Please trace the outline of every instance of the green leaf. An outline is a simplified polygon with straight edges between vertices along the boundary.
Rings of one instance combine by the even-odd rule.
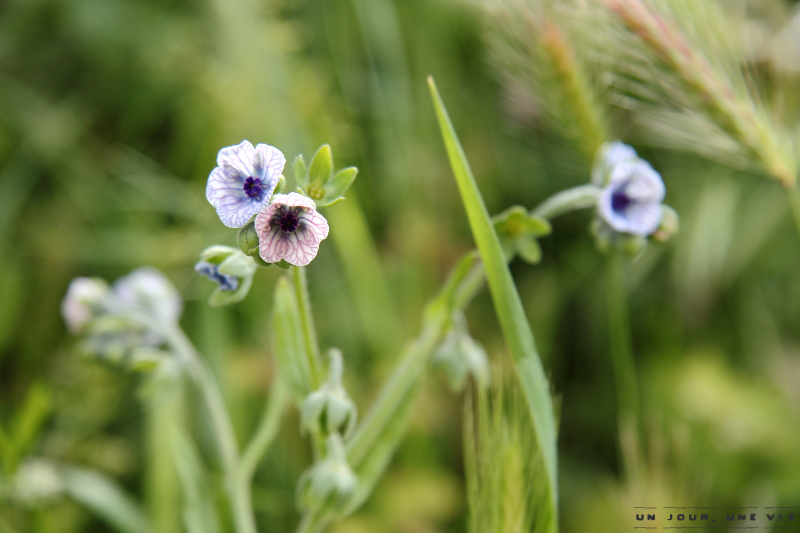
[[[14,463],[26,454],[39,436],[41,427],[52,411],[52,400],[49,390],[41,382],[32,386],[28,392],[21,410],[17,414],[11,427],[10,435],[14,452]]]
[[[297,186],[298,186],[304,189],[308,189],[308,171],[302,155],[303,154],[299,154],[295,159],[293,166],[293,170]]]
[[[320,147],[314,156],[308,173],[309,181],[309,185],[315,184],[322,186],[330,180],[333,169],[333,159],[330,145],[326,144]]]
[[[133,500],[114,480],[98,472],[86,469],[70,467],[65,467],[62,472],[66,492],[75,500],[91,510],[115,529],[123,533],[152,533],[151,528],[146,517]]]
[[[187,533],[217,533],[219,529],[219,521],[216,511],[215,501],[212,488],[209,482],[208,475],[201,459],[198,449],[183,429],[175,428],[170,439],[177,472],[181,482],[184,503],[183,510],[183,520]]]
[[[517,240],[516,247],[517,252],[523,260],[531,264],[538,264],[541,260],[542,256],[541,247],[536,239],[523,237]]]
[[[324,194],[322,198],[316,202],[318,207],[324,207],[332,205],[344,199],[343,195],[350,187],[354,181],[358,172],[357,167],[348,167],[337,172],[332,179],[323,186]]]
[[[216,307],[228,305],[241,301],[248,293],[252,285],[252,276],[239,279],[239,285],[235,291],[230,291],[222,290],[220,286],[214,290],[209,298],[208,303],[211,306]]]
[[[273,319],[274,335],[274,350],[280,373],[281,378],[296,405],[301,406],[305,398],[312,390],[310,369],[309,369],[303,341],[303,334],[298,303],[293,288],[286,277],[281,277],[276,284]]]
[[[527,233],[538,237],[548,235],[552,232],[552,227],[549,221],[543,218],[531,215],[525,221],[525,229]]]
[[[516,365],[521,386],[533,418],[536,438],[543,455],[551,514],[549,531],[557,531],[557,437],[553,406],[548,384],[521,301],[508,268],[502,248],[463,151],[443,103],[436,89],[433,79],[429,76],[428,81],[440,128],[453,171],[484,266],[495,309],[511,355]]]

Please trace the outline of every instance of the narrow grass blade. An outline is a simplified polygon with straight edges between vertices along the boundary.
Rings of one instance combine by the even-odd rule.
[[[557,531],[557,466],[556,429],[549,387],[520,298],[510,273],[498,238],[463,151],[443,103],[432,78],[428,80],[438,120],[450,161],[468,217],[471,229],[484,264],[487,279],[497,315],[512,357],[516,365],[521,386],[533,418],[536,437],[543,454],[553,516],[550,531]]]
[[[152,533],[152,530],[144,514],[128,494],[112,479],[98,472],[86,469],[71,467],[63,467],[62,474],[67,494],[71,497],[85,506],[102,518],[117,531],[124,533]]]

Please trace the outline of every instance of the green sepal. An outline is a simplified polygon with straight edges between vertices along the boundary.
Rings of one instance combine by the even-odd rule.
[[[296,183],[300,188],[305,189],[308,187],[308,172],[302,153],[295,158],[293,165],[293,170],[296,182]]]
[[[345,199],[343,195],[350,187],[354,181],[358,173],[357,167],[348,167],[337,172],[323,187],[323,197],[315,201],[318,207],[323,207],[330,206]]]
[[[541,248],[538,242],[535,238],[527,238],[523,237],[518,239],[515,243],[516,251],[523,260],[530,264],[538,264],[542,258],[542,253]]]
[[[227,258],[219,265],[218,269],[221,274],[233,276],[238,278],[251,277],[255,272],[257,268],[252,258],[238,252],[231,255]]]
[[[235,303],[241,301],[248,293],[252,285],[252,275],[244,278],[239,278],[239,285],[235,291],[226,291],[218,287],[214,290],[209,298],[208,304],[213,307],[219,307]]]
[[[237,237],[237,243],[241,251],[247,256],[258,256],[259,252],[259,239],[255,227],[254,217],[239,230]]]
[[[266,268],[274,265],[274,263],[269,263],[265,261],[261,258],[259,254],[255,254],[257,255],[251,256],[254,261],[258,267]]]
[[[220,264],[232,254],[238,251],[235,248],[222,245],[212,245],[203,250],[200,254],[200,260],[203,261],[214,264]]]
[[[315,185],[324,186],[331,178],[333,170],[333,159],[330,145],[324,144],[318,149],[313,158],[308,173],[308,183],[309,187]]]
[[[293,265],[285,260],[286,259],[282,259],[278,262],[274,263],[273,264],[282,269],[286,270],[290,269]]]
[[[504,253],[509,263],[517,254],[526,262],[536,264],[541,261],[542,253],[536,238],[551,234],[552,227],[546,219],[531,215],[523,206],[514,206],[491,218]]]
[[[278,179],[273,195],[281,194],[285,190],[286,184],[286,177],[281,174]]]

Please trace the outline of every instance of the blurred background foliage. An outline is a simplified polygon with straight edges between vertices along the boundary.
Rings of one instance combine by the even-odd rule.
[[[80,274],[116,278],[143,264],[163,269],[187,299],[182,324],[221,380],[240,441],[250,434],[263,408],[273,367],[270,312],[276,269],[260,270],[249,297],[231,308],[210,308],[204,302],[213,287],[192,270],[199,251],[212,243],[236,244],[203,197],[218,148],[247,139],[277,146],[290,158],[330,142],[339,166],[357,165],[361,173],[346,201],[326,210],[332,229],[308,275],[321,346],[343,349],[346,386],[364,413],[406,341],[419,331],[421,309],[460,254],[474,246],[435,124],[424,76],[434,74],[492,214],[517,203],[532,208],[552,193],[588,181],[589,164],[541,120],[535,102],[497,72],[476,2],[432,0],[6,0],[0,6],[0,413],[3,470],[8,480],[34,457],[95,469],[117,479],[144,504],[158,532],[181,531],[180,490],[165,434],[174,417],[197,418],[194,400],[185,405],[160,395],[157,410],[139,401],[138,378],[76,355],[58,311],[69,280]],[[562,398],[560,440],[563,531],[617,531],[633,505],[797,505],[800,501],[800,242],[779,184],[683,152],[637,145],[636,130],[626,113],[614,109],[611,120],[664,177],[668,201],[681,215],[681,231],[669,246],[651,246],[642,258],[626,266],[633,340],[644,404],[646,441],[641,477],[622,479],[602,261],[588,234],[589,212],[556,219],[552,236],[541,240],[545,259],[535,267],[516,261],[511,266],[556,392]],[[366,506],[334,531],[463,531],[466,525],[461,436],[462,398],[453,396],[440,376],[426,384],[400,452]],[[759,45],[750,66],[766,80],[779,76],[796,89],[785,98],[786,116],[793,120],[800,77],[800,20],[787,2],[740,2],[749,18],[745,30]],[[256,477],[253,498],[262,532],[287,531],[297,522],[293,484],[311,457],[292,413]],[[0,490],[0,531],[110,531],[110,526],[68,497],[20,499]],[[485,290],[467,312],[472,333],[496,360],[505,348]]]

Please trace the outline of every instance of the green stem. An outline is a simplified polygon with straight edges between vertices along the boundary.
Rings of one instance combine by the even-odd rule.
[[[311,308],[306,276],[304,267],[295,267],[290,270],[299,310],[303,335],[304,351],[308,362],[312,391],[316,390],[322,385],[322,379],[320,365],[320,355],[316,336]],[[323,436],[315,431],[312,435],[313,454],[316,461],[325,455],[325,442]]]
[[[320,357],[312,315],[305,271],[305,267],[295,267],[291,269],[291,275],[299,308],[306,354],[309,366],[311,380],[312,390],[316,390],[321,384]]]
[[[420,335],[404,351],[399,364],[373,404],[370,410],[346,444],[347,458],[349,464],[357,473],[363,465],[369,463],[384,435],[390,432],[393,425],[399,423],[397,414],[409,400],[409,395],[414,395],[438,346],[447,330],[453,313],[462,311],[482,287],[485,277],[483,266],[479,259],[473,262],[468,272],[458,279],[457,285],[451,285],[459,267],[470,256],[474,257],[474,252],[469,252],[459,263],[440,292],[450,294],[445,306],[439,307],[441,297],[436,297],[428,306],[428,311]],[[330,519],[317,508],[305,514],[295,533],[318,533],[329,523]],[[346,512],[353,512],[363,500],[348,504]],[[366,499],[367,493],[361,496]]]
[[[568,189],[555,194],[543,202],[531,212],[531,215],[536,216],[550,220],[562,214],[575,210],[585,208],[592,207],[596,204],[601,188],[592,184],[588,184]]]
[[[285,409],[287,396],[280,380],[275,379],[273,383],[267,406],[252,439],[243,452],[236,478],[236,494],[234,500],[236,507],[234,511],[236,517],[236,523],[242,526],[241,533],[257,533],[255,518],[253,514],[251,490],[252,480],[259,462],[273,441],[279,429],[281,417]]]
[[[224,475],[224,486],[232,508],[236,509],[236,479],[239,462],[239,453],[234,430],[221,393],[212,371],[205,360],[198,354],[191,342],[177,324],[155,320],[145,313],[131,312],[124,315],[152,330],[161,333],[169,345],[173,347],[179,359],[185,366],[188,375],[194,382],[200,392],[208,412]],[[240,533],[245,533],[247,526],[239,522],[239,516],[234,513],[235,530]]]
[[[606,267],[607,281],[607,295],[609,310],[609,320],[612,361],[617,395],[618,423],[621,431],[631,431],[633,436],[638,436],[640,417],[640,411],[636,373],[630,334],[628,305],[624,278],[623,259],[620,255],[615,253],[609,256]],[[629,459],[626,463],[627,474],[633,474],[633,464]],[[630,454],[626,454],[627,458],[631,459]]]

